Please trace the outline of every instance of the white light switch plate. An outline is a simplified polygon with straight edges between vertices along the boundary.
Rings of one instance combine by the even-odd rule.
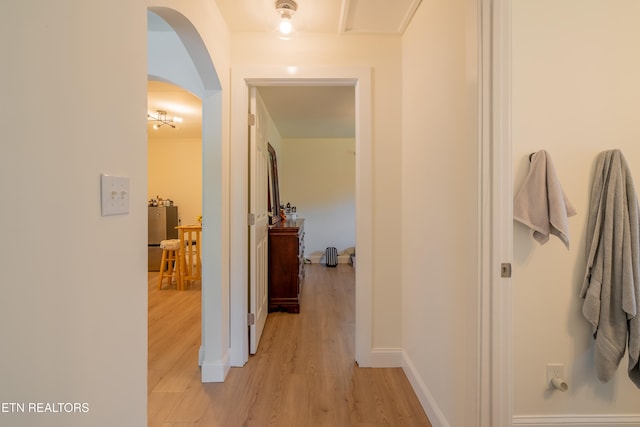
[[[121,177],[102,174],[101,177],[101,204],[102,216],[125,214],[129,213],[129,178],[125,177]]]

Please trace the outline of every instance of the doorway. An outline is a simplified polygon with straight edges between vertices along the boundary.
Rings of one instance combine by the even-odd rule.
[[[354,86],[298,86],[263,86],[250,88],[252,114],[256,114],[250,130],[250,159],[256,159],[254,166],[250,165],[250,204],[253,221],[250,227],[250,258],[251,284],[249,292],[251,317],[255,319],[250,328],[250,354],[255,353],[266,316],[267,301],[262,296],[258,272],[263,271],[259,268],[261,240],[253,237],[260,231],[267,232],[267,212],[266,187],[256,182],[256,176],[268,175],[260,172],[261,145],[268,143],[273,159],[277,158],[277,178],[279,191],[272,191],[278,204],[283,206],[287,220],[304,219],[304,223],[287,223],[304,228],[301,245],[304,249],[304,255],[299,254],[299,262],[319,264],[323,261],[326,247],[336,247],[340,253],[339,260],[343,264],[350,261],[355,248],[355,93]],[[305,269],[301,267],[297,274],[303,278]],[[268,305],[274,307],[277,303],[271,298]],[[308,302],[300,301],[302,309]],[[270,216],[280,216],[272,210]]]
[[[230,361],[232,366],[243,366],[249,358],[248,342],[246,338],[248,305],[248,289],[241,284],[247,283],[247,266],[248,240],[245,218],[248,207],[246,193],[242,190],[247,188],[248,165],[243,160],[248,157],[246,115],[248,110],[249,88],[253,86],[351,86],[355,89],[356,112],[355,150],[356,176],[356,246],[358,250],[358,260],[356,268],[356,321],[355,334],[356,361],[362,367],[374,366],[375,361],[372,355],[371,336],[372,264],[371,259],[372,237],[371,122],[371,71],[368,67],[296,68],[294,78],[290,67],[240,67],[232,71],[232,90],[231,193],[231,291],[230,295],[231,311],[231,344]]]

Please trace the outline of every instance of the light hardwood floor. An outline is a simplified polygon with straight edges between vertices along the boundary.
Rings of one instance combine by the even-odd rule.
[[[431,426],[402,369],[361,369],[354,363],[354,275],[352,266],[340,264],[336,269],[314,264],[306,266],[307,275],[302,288],[301,309],[299,314],[279,313],[269,314],[257,354],[242,368],[232,368],[224,383],[201,383],[200,370],[197,365],[200,342],[200,285],[183,292],[176,291],[175,286],[157,290],[157,273],[149,272],[149,301],[148,426],[189,426],[233,427],[246,426],[318,427],[357,426]]]

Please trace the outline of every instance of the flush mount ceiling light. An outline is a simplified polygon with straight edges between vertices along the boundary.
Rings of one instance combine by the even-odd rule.
[[[167,125],[175,129],[176,127],[175,123],[180,123],[184,120],[180,117],[174,116],[169,118],[166,111],[162,110],[157,110],[155,115],[148,112],[148,120],[157,122],[153,124],[153,128],[156,130],[165,125]]]
[[[280,21],[278,27],[278,31],[284,36],[288,36],[292,34],[293,30],[293,25],[291,19],[297,10],[297,3],[292,0],[277,0],[275,4],[276,11],[280,17]]]

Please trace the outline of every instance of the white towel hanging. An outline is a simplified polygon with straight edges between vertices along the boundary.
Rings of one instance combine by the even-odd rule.
[[[549,239],[550,234],[556,235],[565,245],[569,250],[570,240],[568,222],[568,217],[575,215],[576,211],[565,195],[548,152],[544,150],[540,150],[532,155],[530,169],[526,178],[514,201],[514,219],[531,228],[534,239],[544,245]]]

